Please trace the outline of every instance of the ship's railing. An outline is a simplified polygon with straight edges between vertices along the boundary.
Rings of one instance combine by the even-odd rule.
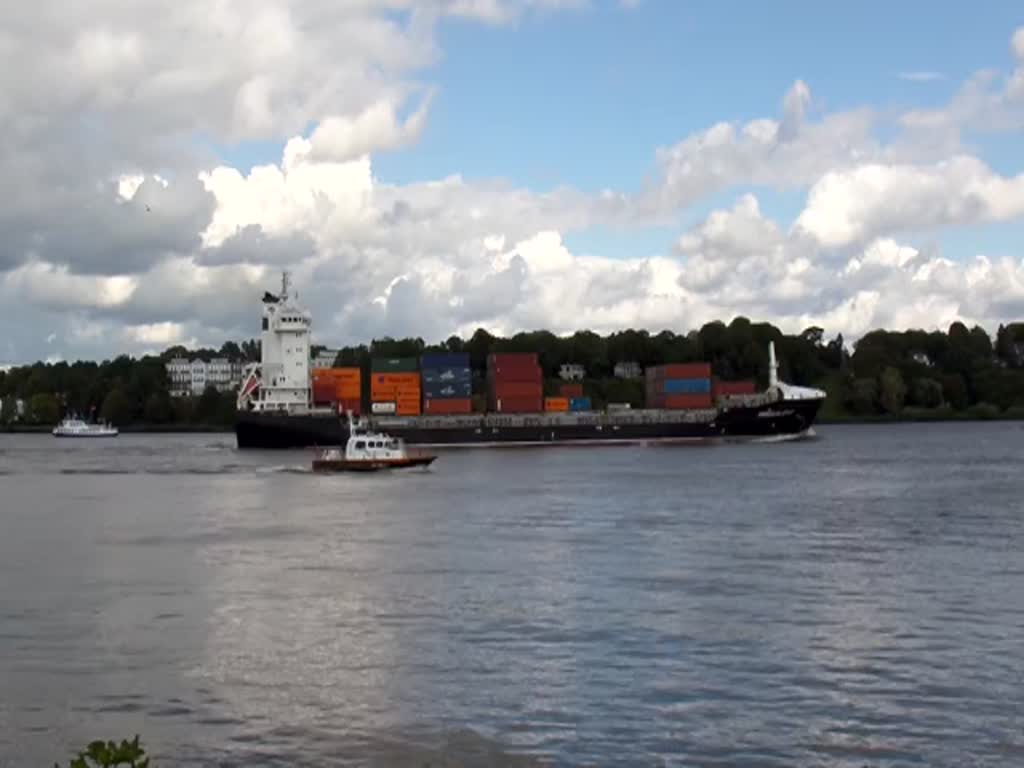
[[[558,426],[601,426],[679,423],[699,423],[713,420],[718,412],[717,408],[674,410],[637,409],[627,411],[549,412],[533,414],[504,414],[494,413],[463,415],[408,416],[374,415],[371,422],[377,427],[385,431],[390,428],[415,427],[421,429],[450,429],[454,428],[475,429]]]

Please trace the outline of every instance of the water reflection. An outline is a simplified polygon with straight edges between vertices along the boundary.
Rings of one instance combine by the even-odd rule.
[[[451,453],[431,472],[388,478],[317,477],[301,472],[305,454],[242,454],[182,438],[82,456],[45,442],[4,450],[0,593],[0,764],[48,765],[94,737],[141,733],[160,765],[467,765],[600,764],[797,765],[1012,764],[1019,755],[1024,656],[1017,640],[1024,628],[1024,568],[1018,563],[1024,527],[1016,468],[1024,433],[1005,429],[997,439],[970,436],[1000,425],[958,425],[912,432],[840,430],[815,443],[699,450],[516,451]],[[976,445],[981,454],[962,458],[948,450],[951,443]]]

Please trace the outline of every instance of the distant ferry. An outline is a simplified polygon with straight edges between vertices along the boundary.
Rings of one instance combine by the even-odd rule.
[[[63,419],[58,426],[53,429],[52,434],[56,437],[90,438],[111,437],[117,437],[120,431],[113,425],[89,423],[79,418],[71,417]]]
[[[822,390],[791,385],[778,380],[774,344],[769,344],[770,376],[768,389],[758,394],[719,396],[711,407],[674,410],[653,408],[571,412],[432,414],[409,416],[372,413],[369,425],[411,445],[446,447],[474,447],[530,445],[660,443],[768,438],[790,439],[808,436],[826,395]],[[349,422],[335,408],[314,406],[311,385],[310,337],[311,315],[290,298],[288,273],[283,274],[281,295],[264,293],[261,342],[261,361],[247,367],[238,397],[235,429],[238,448],[281,449],[346,444],[350,433]]]

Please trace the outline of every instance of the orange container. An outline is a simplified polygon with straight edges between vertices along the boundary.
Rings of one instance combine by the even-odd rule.
[[[346,399],[350,397],[359,397],[361,394],[361,383],[357,380],[353,381],[341,380],[337,380],[333,382],[335,390],[339,398]]]
[[[341,367],[337,368],[316,368],[312,369],[312,377],[314,381],[344,381],[357,383],[361,381],[361,370],[357,367]]]
[[[375,401],[396,401],[402,398],[416,399],[418,403],[421,394],[419,372],[410,373],[375,373],[371,375],[371,399]]]
[[[544,399],[544,410],[554,412],[567,412],[569,409],[569,398],[565,397],[549,397]]]
[[[417,387],[397,387],[375,386],[371,388],[371,399],[380,401],[393,400],[400,398],[412,398],[419,399],[421,395],[421,390]]]
[[[409,373],[375,373],[371,374],[371,386],[375,387],[380,386],[391,386],[414,385],[419,388],[420,376],[419,372],[411,372]]]

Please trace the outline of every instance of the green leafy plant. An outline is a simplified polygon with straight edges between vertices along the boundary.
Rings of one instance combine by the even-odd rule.
[[[68,768],[113,768],[117,766],[123,766],[127,768],[149,768],[150,762],[139,742],[137,734],[132,741],[122,740],[120,744],[110,741],[105,742],[100,740],[91,742],[85,751],[80,752],[77,757],[71,760]],[[54,768],[59,768],[59,764],[55,764]]]

